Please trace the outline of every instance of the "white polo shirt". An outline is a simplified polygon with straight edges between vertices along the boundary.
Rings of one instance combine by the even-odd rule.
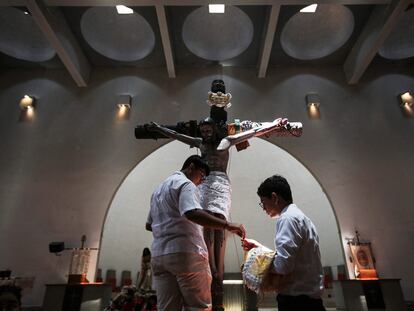
[[[320,298],[323,291],[323,274],[320,256],[319,243],[319,239],[314,224],[295,204],[291,204],[283,209],[276,222],[275,248],[277,253],[274,260],[274,266],[277,273],[284,274],[288,274],[292,273],[292,282],[288,284],[280,294],[296,296],[297,295],[306,295],[315,298]]]
[[[193,182],[190,181],[181,171],[177,171],[158,186],[152,195],[150,205],[150,211],[147,219],[147,223],[151,224],[154,239],[151,248],[152,256],[158,256],[181,252],[194,253],[200,254],[207,258],[208,254],[206,245],[204,241],[202,227],[186,218],[184,214],[188,211],[196,209],[202,209],[200,205],[200,196],[199,191]]]

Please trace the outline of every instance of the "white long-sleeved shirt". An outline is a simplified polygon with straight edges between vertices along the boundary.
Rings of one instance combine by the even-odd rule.
[[[320,256],[319,243],[319,239],[314,224],[295,204],[291,204],[283,209],[276,222],[275,248],[277,253],[274,260],[274,267],[277,273],[282,274],[292,274],[292,281],[284,289],[281,294],[296,296],[299,295],[306,295],[315,298],[320,298],[323,291],[323,273]]]

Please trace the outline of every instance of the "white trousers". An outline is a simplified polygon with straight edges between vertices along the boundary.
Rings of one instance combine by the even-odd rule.
[[[158,311],[179,311],[184,310],[186,311],[211,310],[211,281],[212,279],[208,259],[196,253],[177,253],[160,256],[152,257],[151,261],[153,272],[153,284],[157,294],[157,301]]]

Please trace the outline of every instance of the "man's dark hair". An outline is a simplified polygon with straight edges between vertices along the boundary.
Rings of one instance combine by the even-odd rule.
[[[149,248],[147,247],[146,246],[143,250],[142,256],[151,256],[151,252]]]
[[[202,120],[199,122],[199,126],[207,125],[211,125],[214,126],[215,124],[215,123],[214,119],[210,117],[206,117],[206,118]]]
[[[208,176],[210,172],[210,168],[206,162],[198,155],[192,155],[186,159],[181,170],[183,170],[187,168],[192,162],[196,168],[199,168],[204,170],[206,174],[206,176]]]
[[[274,192],[281,197],[288,203],[292,203],[293,200],[291,190],[289,184],[285,178],[279,175],[273,175],[262,182],[257,191],[257,194],[261,197],[265,197],[270,198],[272,193],[273,192]]]
[[[1,295],[5,293],[9,293],[13,294],[16,298],[20,306],[21,302],[21,293],[22,289],[20,287],[13,285],[3,285],[1,286],[0,287],[0,295]]]

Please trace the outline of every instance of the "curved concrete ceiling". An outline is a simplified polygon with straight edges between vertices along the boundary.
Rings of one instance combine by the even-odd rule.
[[[13,7],[2,7],[0,10],[0,51],[9,56],[22,60],[34,62],[42,62],[52,59],[56,53],[33,19],[31,15],[23,13],[23,11]]]
[[[414,56],[414,8],[405,12],[394,29],[378,52],[382,57],[395,60],[407,58]]]
[[[117,13],[115,7],[94,7],[87,10],[82,16],[80,24],[82,35],[90,46],[99,53],[111,59],[122,61],[134,61],[142,59],[148,55],[153,51],[155,44],[155,36],[151,27],[144,17],[135,12],[131,14],[122,15]]]
[[[218,61],[228,60],[239,55],[248,48],[252,41],[254,30],[253,24],[249,16],[240,9],[234,6],[226,6],[224,14],[210,14],[207,7],[201,7],[196,9],[187,16],[184,22],[182,32],[183,40],[187,48],[196,55],[204,59]]]
[[[354,28],[354,18],[352,12],[346,7],[342,5],[330,4],[321,5],[319,4],[315,13],[303,13],[299,12],[290,18],[284,27],[281,34],[281,44],[284,51],[291,57],[302,60],[310,60],[322,58],[331,54],[343,45],[350,37]]]

